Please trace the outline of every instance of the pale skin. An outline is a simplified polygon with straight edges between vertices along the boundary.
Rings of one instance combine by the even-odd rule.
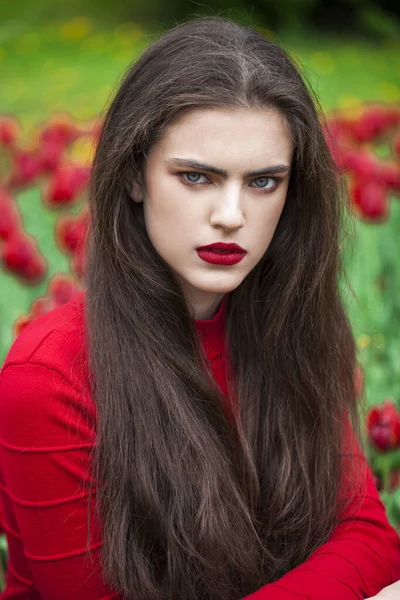
[[[270,245],[285,203],[288,188],[293,150],[292,139],[282,115],[274,109],[219,109],[193,110],[185,114],[166,129],[165,135],[152,146],[145,165],[144,177],[131,182],[129,193],[134,201],[143,204],[147,232],[154,247],[177,276],[194,318],[209,319],[214,316],[224,295],[234,290],[258,263]],[[220,241],[237,243],[247,251],[245,258],[235,265],[225,266],[206,263],[196,254],[196,248]],[[365,600],[400,600],[400,581],[385,588],[375,596]],[[209,171],[204,165],[225,172],[219,174]],[[186,161],[193,161],[204,166],[194,166]]]
[[[364,600],[400,600],[400,580],[391,585],[387,586],[376,595],[371,597]]]
[[[208,109],[188,112],[167,128],[164,136],[153,145],[147,158],[144,176],[145,186],[136,181],[132,182],[130,192],[134,201],[143,202],[146,227],[150,240],[157,251],[177,275],[193,316],[197,319],[210,319],[215,313],[223,296],[237,288],[262,257],[269,246],[284,206],[289,180],[293,146],[290,134],[280,113],[274,110],[248,109]],[[245,258],[238,264],[227,266],[205,263],[196,252],[196,247],[218,242],[235,242],[247,251]],[[176,163],[174,159],[193,161],[225,171],[224,175],[213,173],[203,168],[195,168],[187,163]],[[256,177],[247,174],[255,171],[261,171]],[[272,167],[279,170],[272,174],[268,172]]]

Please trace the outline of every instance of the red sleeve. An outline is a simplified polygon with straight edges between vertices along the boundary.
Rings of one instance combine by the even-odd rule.
[[[4,532],[4,530],[2,520],[1,505],[0,506],[0,534],[1,536]]]
[[[0,495],[3,521],[9,548],[9,559],[6,589],[1,596],[2,600],[71,600],[75,598],[90,600],[118,599],[118,595],[103,584],[100,568],[101,529],[93,517],[91,523],[93,563],[88,558],[87,545],[87,515],[89,468],[90,451],[94,443],[92,403],[58,371],[43,364],[27,363],[6,365],[0,376]]]
[[[358,443],[350,431],[351,438],[350,445],[365,476],[365,491],[362,503],[355,513],[350,504],[343,515],[346,521],[337,526],[328,542],[319,547],[305,562],[286,574],[278,580],[261,588],[246,598],[250,600],[359,600],[373,596],[390,584],[400,580],[400,537],[388,521],[384,506],[372,478],[372,474],[366,459]]]
[[[7,365],[0,377],[0,494],[4,524],[9,546],[9,567],[6,590],[2,595],[2,600],[30,600],[34,597],[43,600],[70,600],[75,597],[90,600],[118,599],[118,595],[103,584],[100,567],[101,527],[92,519],[92,562],[88,560],[86,549],[87,525],[87,486],[90,469],[88,461],[94,441],[92,403],[58,371],[45,365],[29,363]],[[365,472],[367,485],[361,509],[355,514],[345,514],[349,520],[338,527],[329,541],[314,552],[307,561],[272,584],[267,585],[249,596],[248,600],[295,600],[301,598],[312,600],[353,600],[372,596],[389,584],[400,579],[400,538],[389,523],[364,456],[359,454],[360,466]]]

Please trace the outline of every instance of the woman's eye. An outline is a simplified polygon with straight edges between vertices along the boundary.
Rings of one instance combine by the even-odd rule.
[[[195,172],[185,172],[180,174],[184,179],[187,182],[191,184],[195,184],[200,183],[198,178],[205,177],[203,174]]]
[[[201,185],[210,182],[206,175],[196,172],[181,172],[177,174],[182,179],[185,184],[190,186]],[[273,177],[260,177],[253,180],[257,185],[251,185],[249,186],[257,189],[261,191],[272,191],[276,188],[278,184],[278,180]],[[201,180],[202,176],[206,180]]]
[[[251,186],[251,187],[255,187],[259,189],[266,190],[274,189],[276,187],[277,183],[276,179],[269,177],[262,177],[254,180],[252,181],[256,182],[260,185]]]

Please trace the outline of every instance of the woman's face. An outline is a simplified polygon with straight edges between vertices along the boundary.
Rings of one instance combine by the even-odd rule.
[[[280,113],[272,109],[203,109],[186,113],[166,129],[163,136],[152,147],[148,155],[144,173],[145,185],[136,181],[132,183],[131,196],[137,202],[143,202],[146,227],[150,240],[158,253],[176,274],[194,317],[199,320],[212,318],[223,296],[238,287],[260,260],[268,248],[284,206],[288,185],[293,146],[290,134]],[[219,253],[206,254],[198,253],[197,248],[219,242],[238,244],[245,252],[240,261],[233,264],[211,264],[207,259],[223,260]]]

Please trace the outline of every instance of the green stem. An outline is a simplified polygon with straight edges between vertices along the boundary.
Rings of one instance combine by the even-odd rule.
[[[389,493],[390,491],[390,483],[391,467],[391,463],[390,458],[387,454],[384,458],[382,468],[382,491]]]
[[[1,560],[0,561],[0,594],[5,588],[5,574],[3,568],[3,566]]]

